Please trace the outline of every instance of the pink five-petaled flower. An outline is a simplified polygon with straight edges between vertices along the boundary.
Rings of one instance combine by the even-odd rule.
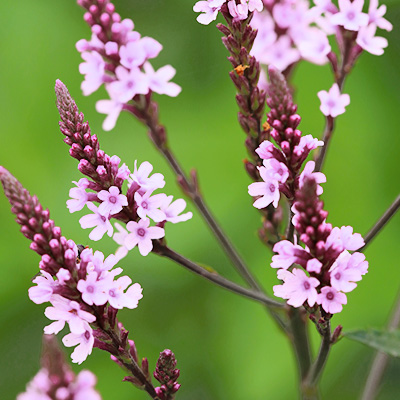
[[[89,199],[89,195],[86,191],[86,188],[88,188],[89,184],[88,180],[85,178],[83,178],[78,181],[80,182],[72,181],[77,187],[69,189],[69,196],[72,198],[66,202],[68,208],[71,213],[82,210],[86,203]]]
[[[70,347],[78,345],[73,352],[71,356],[73,362],[80,364],[86,360],[87,356],[91,354],[93,347],[94,342],[93,331],[89,324],[85,322],[84,325],[84,329],[83,333],[77,334],[71,333],[63,337],[62,342],[66,347]]]
[[[145,81],[149,89],[159,94],[163,94],[167,95],[171,97],[176,97],[182,90],[180,86],[175,83],[169,81],[176,75],[176,70],[170,65],[166,65],[160,68],[156,72],[150,63],[146,62],[143,67],[145,72]]]
[[[89,214],[81,217],[79,221],[81,225],[82,229],[94,228],[89,235],[89,239],[96,241],[100,240],[106,232],[109,237],[111,237],[113,232],[113,228],[107,216],[101,215],[98,209],[95,205],[91,203],[87,203],[87,207],[95,214]]]
[[[189,220],[193,216],[192,212],[189,212],[179,215],[186,207],[186,202],[182,199],[178,199],[172,202],[173,196],[166,196],[160,209],[164,212],[166,221],[173,223],[183,222]]]
[[[46,334],[58,333],[64,326],[67,321],[69,325],[71,332],[79,334],[85,332],[85,323],[89,322],[90,323],[96,320],[95,316],[85,311],[81,310],[79,303],[66,299],[59,295],[54,295],[50,301],[53,307],[47,307],[45,311],[45,316],[51,320],[57,321],[43,328]]]
[[[339,12],[331,16],[330,20],[331,24],[343,26],[346,30],[357,31],[362,27],[367,25],[369,21],[368,14],[363,13],[362,10],[364,4],[364,0],[354,0],[353,2],[350,0],[339,0]]]
[[[386,5],[381,5],[378,9],[378,0],[370,0],[368,12],[369,20],[369,24],[374,24],[381,29],[383,29],[387,31],[391,31],[393,29],[393,25],[387,20],[382,16],[386,13],[387,8]]]
[[[77,285],[77,289],[82,293],[82,299],[86,304],[91,305],[95,304],[99,306],[104,305],[107,301],[107,296],[105,290],[104,280],[97,280],[98,276],[97,272],[92,272],[87,275],[86,280],[79,280]]]
[[[322,194],[323,192],[323,188],[318,184],[327,182],[326,181],[326,177],[323,173],[319,172],[313,172],[315,168],[315,163],[314,161],[310,161],[305,165],[304,169],[300,175],[299,180],[299,187],[301,188],[303,187],[304,179],[307,177],[313,177],[318,185],[317,188],[317,192],[316,192],[318,196]]]
[[[136,283],[129,287],[129,289],[124,293],[127,288],[133,281],[127,276],[123,276],[114,281],[112,280],[106,279],[107,284],[106,293],[108,301],[111,306],[116,309],[121,309],[125,307],[131,309],[136,308],[140,299],[143,297],[142,293],[142,289],[140,284]]]
[[[347,303],[347,298],[345,294],[338,291],[332,287],[325,286],[321,289],[321,293],[318,294],[317,303],[321,305],[324,310],[329,313],[334,314],[342,311],[343,307],[342,305]]]
[[[113,238],[113,239],[116,243],[120,245],[120,247],[116,250],[115,255],[115,256],[118,260],[118,261],[125,257],[128,253],[128,249],[125,245],[125,240],[129,233],[123,226],[118,223],[115,223],[114,225],[118,232],[114,233]]]
[[[248,5],[246,0],[242,0],[237,4],[236,5],[236,0],[230,0],[228,3],[228,9],[230,14],[233,18],[235,20],[243,20],[247,18],[248,16],[249,8],[248,10]]]
[[[350,96],[347,94],[341,94],[339,88],[339,87],[336,83],[330,88],[329,92],[323,90],[318,92],[318,96],[321,102],[320,109],[322,113],[326,116],[337,117],[345,112],[345,107],[350,104]]]
[[[260,175],[264,182],[254,182],[248,186],[248,193],[252,196],[262,196],[253,203],[253,206],[259,209],[266,208],[271,202],[276,209],[280,198],[279,183],[277,179],[273,178],[269,172],[266,167],[258,167]]]
[[[138,244],[139,251],[142,256],[145,256],[149,254],[153,248],[152,239],[159,239],[165,236],[165,232],[163,228],[154,226],[150,227],[150,219],[142,219],[138,221],[140,222],[130,221],[128,222],[127,227],[128,231],[130,232],[126,238],[124,243],[128,250],[132,249]]]
[[[290,272],[284,269],[278,271],[278,278],[284,281],[284,285],[277,285],[273,287],[274,295],[281,298],[288,299],[287,303],[294,307],[300,307],[306,300],[311,307],[316,303],[318,294],[315,288],[319,286],[320,282],[315,278],[307,276],[303,270],[295,268]]]
[[[208,0],[206,1],[198,1],[193,7],[193,11],[202,13],[196,18],[198,22],[204,25],[208,25],[210,22],[215,20],[219,11],[226,0]]]
[[[53,294],[53,289],[58,284],[54,280],[52,276],[47,272],[42,270],[41,272],[42,276],[36,277],[32,282],[38,285],[33,287],[29,288],[28,293],[29,293],[29,297],[33,302],[37,304],[41,304],[50,301],[51,297]]]
[[[123,108],[124,103],[120,101],[120,100],[116,98],[117,94],[111,94],[109,90],[108,92],[110,95],[111,99],[101,100],[97,101],[96,106],[96,111],[102,114],[106,114],[107,116],[104,121],[102,127],[105,131],[109,131],[113,129],[119,116]]]
[[[259,156],[261,159],[265,160],[273,158],[274,156],[273,154],[275,147],[270,141],[266,140],[264,140],[255,151]]]
[[[157,189],[162,188],[165,186],[164,176],[160,173],[156,173],[151,176],[149,176],[153,169],[153,166],[149,162],[145,161],[137,169],[137,160],[135,160],[134,168],[134,172],[130,176],[128,180],[128,184],[129,188],[132,183],[136,183],[140,187],[138,191],[143,194],[148,191],[153,191]]]
[[[364,241],[362,237],[359,233],[353,233],[353,228],[350,226],[343,226],[340,228],[334,227],[326,240],[325,245],[326,250],[333,246],[341,251],[346,250],[355,251],[359,249],[364,246]]]
[[[272,257],[271,268],[288,269],[292,264],[297,263],[303,266],[308,262],[306,261],[312,257],[300,246],[294,244],[287,240],[282,240],[274,245],[273,250],[274,252],[279,253]]]
[[[289,176],[289,171],[287,167],[284,163],[280,162],[275,159],[271,158],[271,159],[266,160],[265,159],[263,163],[268,172],[271,177],[271,178],[275,179],[279,182],[282,183],[286,182],[286,181]]]
[[[361,281],[362,277],[360,271],[356,268],[348,268],[347,257],[339,257],[332,266],[330,270],[330,282],[332,287],[339,291],[345,292],[349,292],[356,288],[357,284],[355,282]]]
[[[142,195],[137,191],[134,196],[134,199],[138,207],[137,212],[138,216],[143,219],[147,217],[151,218],[154,222],[160,222],[165,220],[165,213],[159,209],[165,199],[166,195],[162,193],[151,196],[151,192],[147,192]]]
[[[89,95],[97,90],[101,86],[104,81],[105,71],[105,63],[101,55],[96,51],[89,52],[83,52],[81,55],[85,62],[79,65],[79,70],[81,74],[85,75],[85,80],[81,83],[81,88],[85,96]]]
[[[128,205],[127,197],[125,195],[121,194],[119,189],[115,186],[111,186],[108,190],[101,190],[97,195],[99,199],[103,201],[98,208],[98,212],[105,216],[117,214],[123,207]]]
[[[382,50],[388,46],[388,42],[386,38],[378,36],[375,36],[376,30],[376,26],[373,24],[369,25],[369,26],[361,28],[357,36],[356,42],[361,48],[370,53],[374,55],[381,55],[385,52]]]

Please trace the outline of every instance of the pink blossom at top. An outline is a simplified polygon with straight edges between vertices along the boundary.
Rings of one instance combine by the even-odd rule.
[[[313,172],[315,168],[315,163],[314,161],[310,161],[308,162],[307,162],[299,178],[299,187],[302,187],[305,177],[309,177],[312,176],[315,180],[318,185],[317,188],[317,194],[318,196],[322,194],[323,192],[323,188],[318,184],[327,182],[326,181],[326,177],[323,173],[319,172]]]
[[[393,25],[387,20],[382,16],[386,13],[387,9],[386,5],[382,5],[378,8],[378,0],[370,0],[369,5],[368,13],[369,19],[369,24],[374,24],[381,29],[383,29],[387,31],[391,31],[393,29]]]
[[[50,301],[53,294],[53,290],[57,283],[50,274],[42,270],[41,272],[42,276],[36,277],[32,282],[38,285],[32,287],[28,289],[29,297],[33,302],[37,304],[41,304]]]
[[[153,174],[151,177],[149,176],[153,169],[153,166],[149,162],[145,161],[137,169],[137,161],[135,160],[134,168],[134,172],[130,175],[130,179],[128,179],[128,183],[129,187],[134,182],[139,185],[140,189],[139,190],[140,193],[145,193],[145,192],[162,188],[165,186],[164,176],[162,174],[158,173]]]
[[[150,219],[142,219],[137,222],[133,221],[129,221],[127,225],[127,229],[130,233],[126,238],[124,243],[129,251],[137,245],[142,256],[145,256],[149,254],[153,248],[152,239],[159,239],[165,236],[165,232],[163,228],[154,226],[150,227]]]
[[[89,322],[90,323],[96,320],[95,316],[85,311],[81,310],[79,303],[68,300],[58,295],[54,295],[50,301],[53,307],[47,307],[45,311],[45,316],[51,320],[54,320],[55,322],[45,327],[44,330],[45,334],[58,333],[63,328],[66,321],[69,325],[71,332],[78,333],[83,333],[85,329],[85,323]]]
[[[115,73],[117,80],[107,85],[107,90],[109,93],[111,98],[116,100],[122,103],[126,103],[138,94],[147,94],[149,90],[146,81],[145,76],[138,67],[133,67],[132,69],[128,70],[122,66],[118,66],[115,71]]]
[[[329,313],[334,314],[342,311],[343,307],[342,305],[347,303],[347,298],[345,294],[338,291],[332,287],[325,286],[321,289],[321,293],[317,296],[317,303],[321,305],[324,310]]]
[[[115,255],[111,254],[105,259],[103,253],[99,251],[95,251],[93,255],[92,249],[89,248],[82,251],[80,258],[81,258],[81,265],[83,261],[87,264],[86,269],[87,273],[96,272],[100,276],[105,272],[109,271],[116,265],[118,261]]]
[[[147,217],[151,218],[154,222],[160,222],[165,220],[165,214],[160,208],[165,199],[166,195],[162,193],[151,196],[151,192],[147,192],[142,195],[137,191],[134,196],[134,199],[138,207],[137,212],[138,216],[143,219]]]
[[[161,206],[161,210],[164,212],[166,221],[173,223],[176,223],[186,221],[192,218],[193,215],[192,212],[189,212],[179,215],[186,207],[186,202],[182,199],[178,199],[172,202],[174,196],[166,196]]]
[[[146,58],[146,54],[144,49],[141,43],[140,39],[128,42],[126,45],[122,46],[119,51],[120,59],[121,64],[125,67],[129,69],[141,66],[145,62]]]
[[[324,145],[324,142],[316,138],[309,134],[310,135],[301,136],[299,144],[295,147],[297,147],[302,150],[302,153],[306,148],[308,152],[309,151],[316,149],[316,148]]]
[[[356,288],[357,284],[355,282],[361,281],[362,276],[359,270],[355,268],[348,267],[348,261],[349,257],[339,257],[335,262],[330,269],[330,281],[332,287],[339,291],[345,292],[349,292]]]
[[[235,20],[243,20],[247,18],[249,10],[248,5],[246,0],[242,0],[237,4],[236,5],[236,0],[230,0],[228,3],[228,9],[230,14],[233,18]]]
[[[105,69],[105,63],[102,56],[96,51],[89,52],[83,52],[81,55],[85,61],[79,65],[79,70],[81,74],[85,75],[85,80],[82,82],[81,87],[83,94],[87,96],[94,92],[102,85],[104,81]]]
[[[94,228],[89,235],[89,239],[96,241],[100,240],[106,232],[109,237],[111,237],[113,232],[113,228],[107,216],[101,215],[98,209],[95,205],[91,203],[87,203],[87,207],[94,213],[90,214],[81,217],[79,221],[81,225],[82,229]]]
[[[145,79],[144,81],[149,89],[159,94],[164,94],[172,97],[176,97],[181,91],[181,87],[173,82],[169,82],[176,75],[176,70],[170,65],[166,65],[155,71],[150,63],[146,62],[143,67],[145,74]]]
[[[73,352],[71,356],[73,362],[80,364],[86,360],[87,356],[91,354],[93,347],[94,342],[93,331],[88,323],[84,323],[84,332],[79,334],[71,333],[63,337],[62,342],[66,347],[70,347],[78,345]]]
[[[325,245],[326,249],[330,248],[330,247],[334,246],[339,249],[343,250],[347,250],[354,251],[359,249],[364,246],[364,241],[362,237],[359,233],[353,233],[353,228],[350,226],[344,226],[340,228],[336,227],[335,226],[332,230],[326,241]]]
[[[89,195],[86,190],[90,182],[85,178],[83,178],[78,181],[80,182],[72,181],[77,187],[69,189],[69,196],[72,198],[66,202],[68,208],[71,213],[82,210],[86,203],[89,199]]]
[[[219,11],[220,11],[221,7],[225,2],[227,0],[209,0],[205,1],[198,1],[194,6],[192,11],[197,12],[203,13],[196,18],[198,22],[204,25],[208,25],[208,24],[216,19]]]
[[[267,160],[266,161],[265,159],[263,163],[268,172],[272,179],[276,179],[277,181],[284,184],[289,176],[289,171],[287,167],[284,163],[280,162],[273,158]]]
[[[367,25],[369,20],[368,14],[363,13],[362,10],[364,4],[364,0],[354,0],[353,2],[350,0],[339,0],[339,12],[331,16],[330,20],[333,24],[343,26],[346,30],[357,31],[362,27]]]
[[[370,53],[374,55],[382,55],[384,52],[384,48],[388,47],[388,42],[386,38],[378,36],[375,36],[376,30],[376,26],[373,24],[369,25],[369,26],[361,28],[358,33],[356,40],[356,42],[361,48]]]
[[[113,238],[116,243],[120,245],[120,247],[116,250],[115,255],[118,260],[120,260],[125,257],[128,253],[128,248],[124,245],[126,237],[127,237],[129,233],[123,226],[118,223],[115,223],[114,225],[118,232],[114,233]]]
[[[248,186],[248,193],[252,196],[262,196],[253,203],[254,207],[261,209],[267,207],[271,202],[276,209],[280,198],[279,184],[277,179],[272,178],[266,167],[258,167],[263,182],[254,182]]]
[[[99,306],[104,305],[107,301],[107,296],[105,292],[106,287],[104,280],[97,280],[98,276],[97,272],[92,272],[87,275],[85,280],[82,279],[78,281],[77,285],[77,289],[82,293],[82,299],[86,304],[91,305],[95,304]]]
[[[111,186],[108,191],[102,190],[97,194],[98,198],[103,201],[98,208],[99,213],[105,216],[112,215],[116,214],[121,211],[123,207],[128,205],[127,197],[125,195],[121,194],[119,189],[115,186]]]
[[[345,107],[350,104],[350,96],[347,94],[341,94],[340,91],[339,86],[335,83],[328,92],[323,90],[318,92],[318,96],[321,102],[320,110],[325,116],[329,116],[336,117],[344,113],[345,111]]]
[[[140,299],[143,297],[142,293],[142,289],[140,285],[136,283],[129,287],[129,289],[124,293],[127,288],[132,282],[132,281],[128,276],[124,276],[114,281],[107,281],[106,294],[109,304],[113,307],[117,309],[121,309],[125,307],[131,309],[136,308]]]
[[[302,269],[294,268],[292,272],[286,271],[278,276],[284,279],[284,285],[277,285],[273,287],[274,295],[289,300],[286,302],[294,307],[300,307],[306,300],[311,307],[316,303],[318,294],[316,289],[320,284],[319,280],[313,277],[308,277]]]
[[[273,250],[276,253],[272,258],[271,268],[288,269],[293,263],[300,263],[300,265],[304,265],[311,256],[300,246],[294,244],[287,240],[282,240],[274,245]]]

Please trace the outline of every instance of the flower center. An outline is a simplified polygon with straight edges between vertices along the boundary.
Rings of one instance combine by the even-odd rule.
[[[91,335],[90,336],[90,332],[89,331],[85,331],[85,332],[84,336],[86,340],[89,340]]]
[[[347,14],[347,18],[350,20],[353,20],[355,17],[355,13],[353,11],[349,11]]]
[[[326,295],[326,298],[331,301],[332,300],[334,299],[334,294],[332,292],[328,292]]]
[[[101,220],[104,222],[106,222],[106,217],[101,215],[100,216]]]
[[[93,293],[94,291],[94,287],[92,286],[88,286],[86,290],[88,291],[86,292]]]
[[[334,277],[336,280],[340,280],[341,276],[340,272],[337,272],[334,276]]]
[[[142,236],[140,237],[144,237],[146,232],[145,231],[143,228],[139,228],[137,231],[137,235]]]
[[[148,209],[148,203],[144,201],[145,202],[142,202],[141,206],[143,207],[141,208]]]
[[[303,284],[303,285],[306,290],[310,289],[311,286],[309,282],[307,281],[306,280]]]
[[[109,290],[109,294],[111,297],[115,297],[115,293],[114,289],[110,289],[112,290]]]
[[[114,196],[110,196],[109,198],[109,202],[113,204],[115,204],[117,202],[117,198]]]
[[[274,184],[270,184],[269,187],[270,192],[273,193],[274,193],[275,189],[275,185]]]

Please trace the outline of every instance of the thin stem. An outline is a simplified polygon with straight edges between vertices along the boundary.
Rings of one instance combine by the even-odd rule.
[[[391,218],[397,211],[400,207],[400,193],[391,205],[376,223],[365,236],[364,239],[365,244],[361,250],[364,251],[367,246],[372,240],[381,230]]]
[[[362,400],[371,400],[375,399],[388,362],[390,357],[385,353],[377,352],[372,364],[364,389],[362,397]],[[400,324],[400,293],[399,295],[393,313],[388,324],[388,330],[392,331],[398,328]]]
[[[269,307],[279,308],[283,308],[286,306],[270,298],[263,293],[252,289],[245,288],[221,276],[214,272],[211,272],[167,247],[159,244],[155,252],[160,255],[168,258],[172,260],[198,275],[199,275],[219,286],[235,293],[257,301]]]
[[[322,168],[327,152],[331,137],[333,133],[334,129],[334,118],[330,116],[326,116],[326,123],[324,132],[322,141],[323,140],[324,144],[321,149],[317,159],[316,164],[315,171],[318,172],[322,170]]]
[[[318,391],[317,386],[319,380],[321,376],[327,360],[330,351],[331,345],[331,333],[330,322],[328,319],[325,329],[324,328],[320,349],[318,355],[315,361],[312,365],[308,374],[303,383],[303,391],[305,398],[310,398],[306,396],[318,396],[317,391]]]

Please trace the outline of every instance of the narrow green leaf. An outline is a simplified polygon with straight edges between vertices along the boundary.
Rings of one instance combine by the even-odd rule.
[[[369,346],[379,351],[384,352],[394,357],[400,357],[400,330],[390,331],[385,331],[374,329],[370,329],[368,330],[357,330],[343,333],[343,335],[349,339],[354,340]]]

